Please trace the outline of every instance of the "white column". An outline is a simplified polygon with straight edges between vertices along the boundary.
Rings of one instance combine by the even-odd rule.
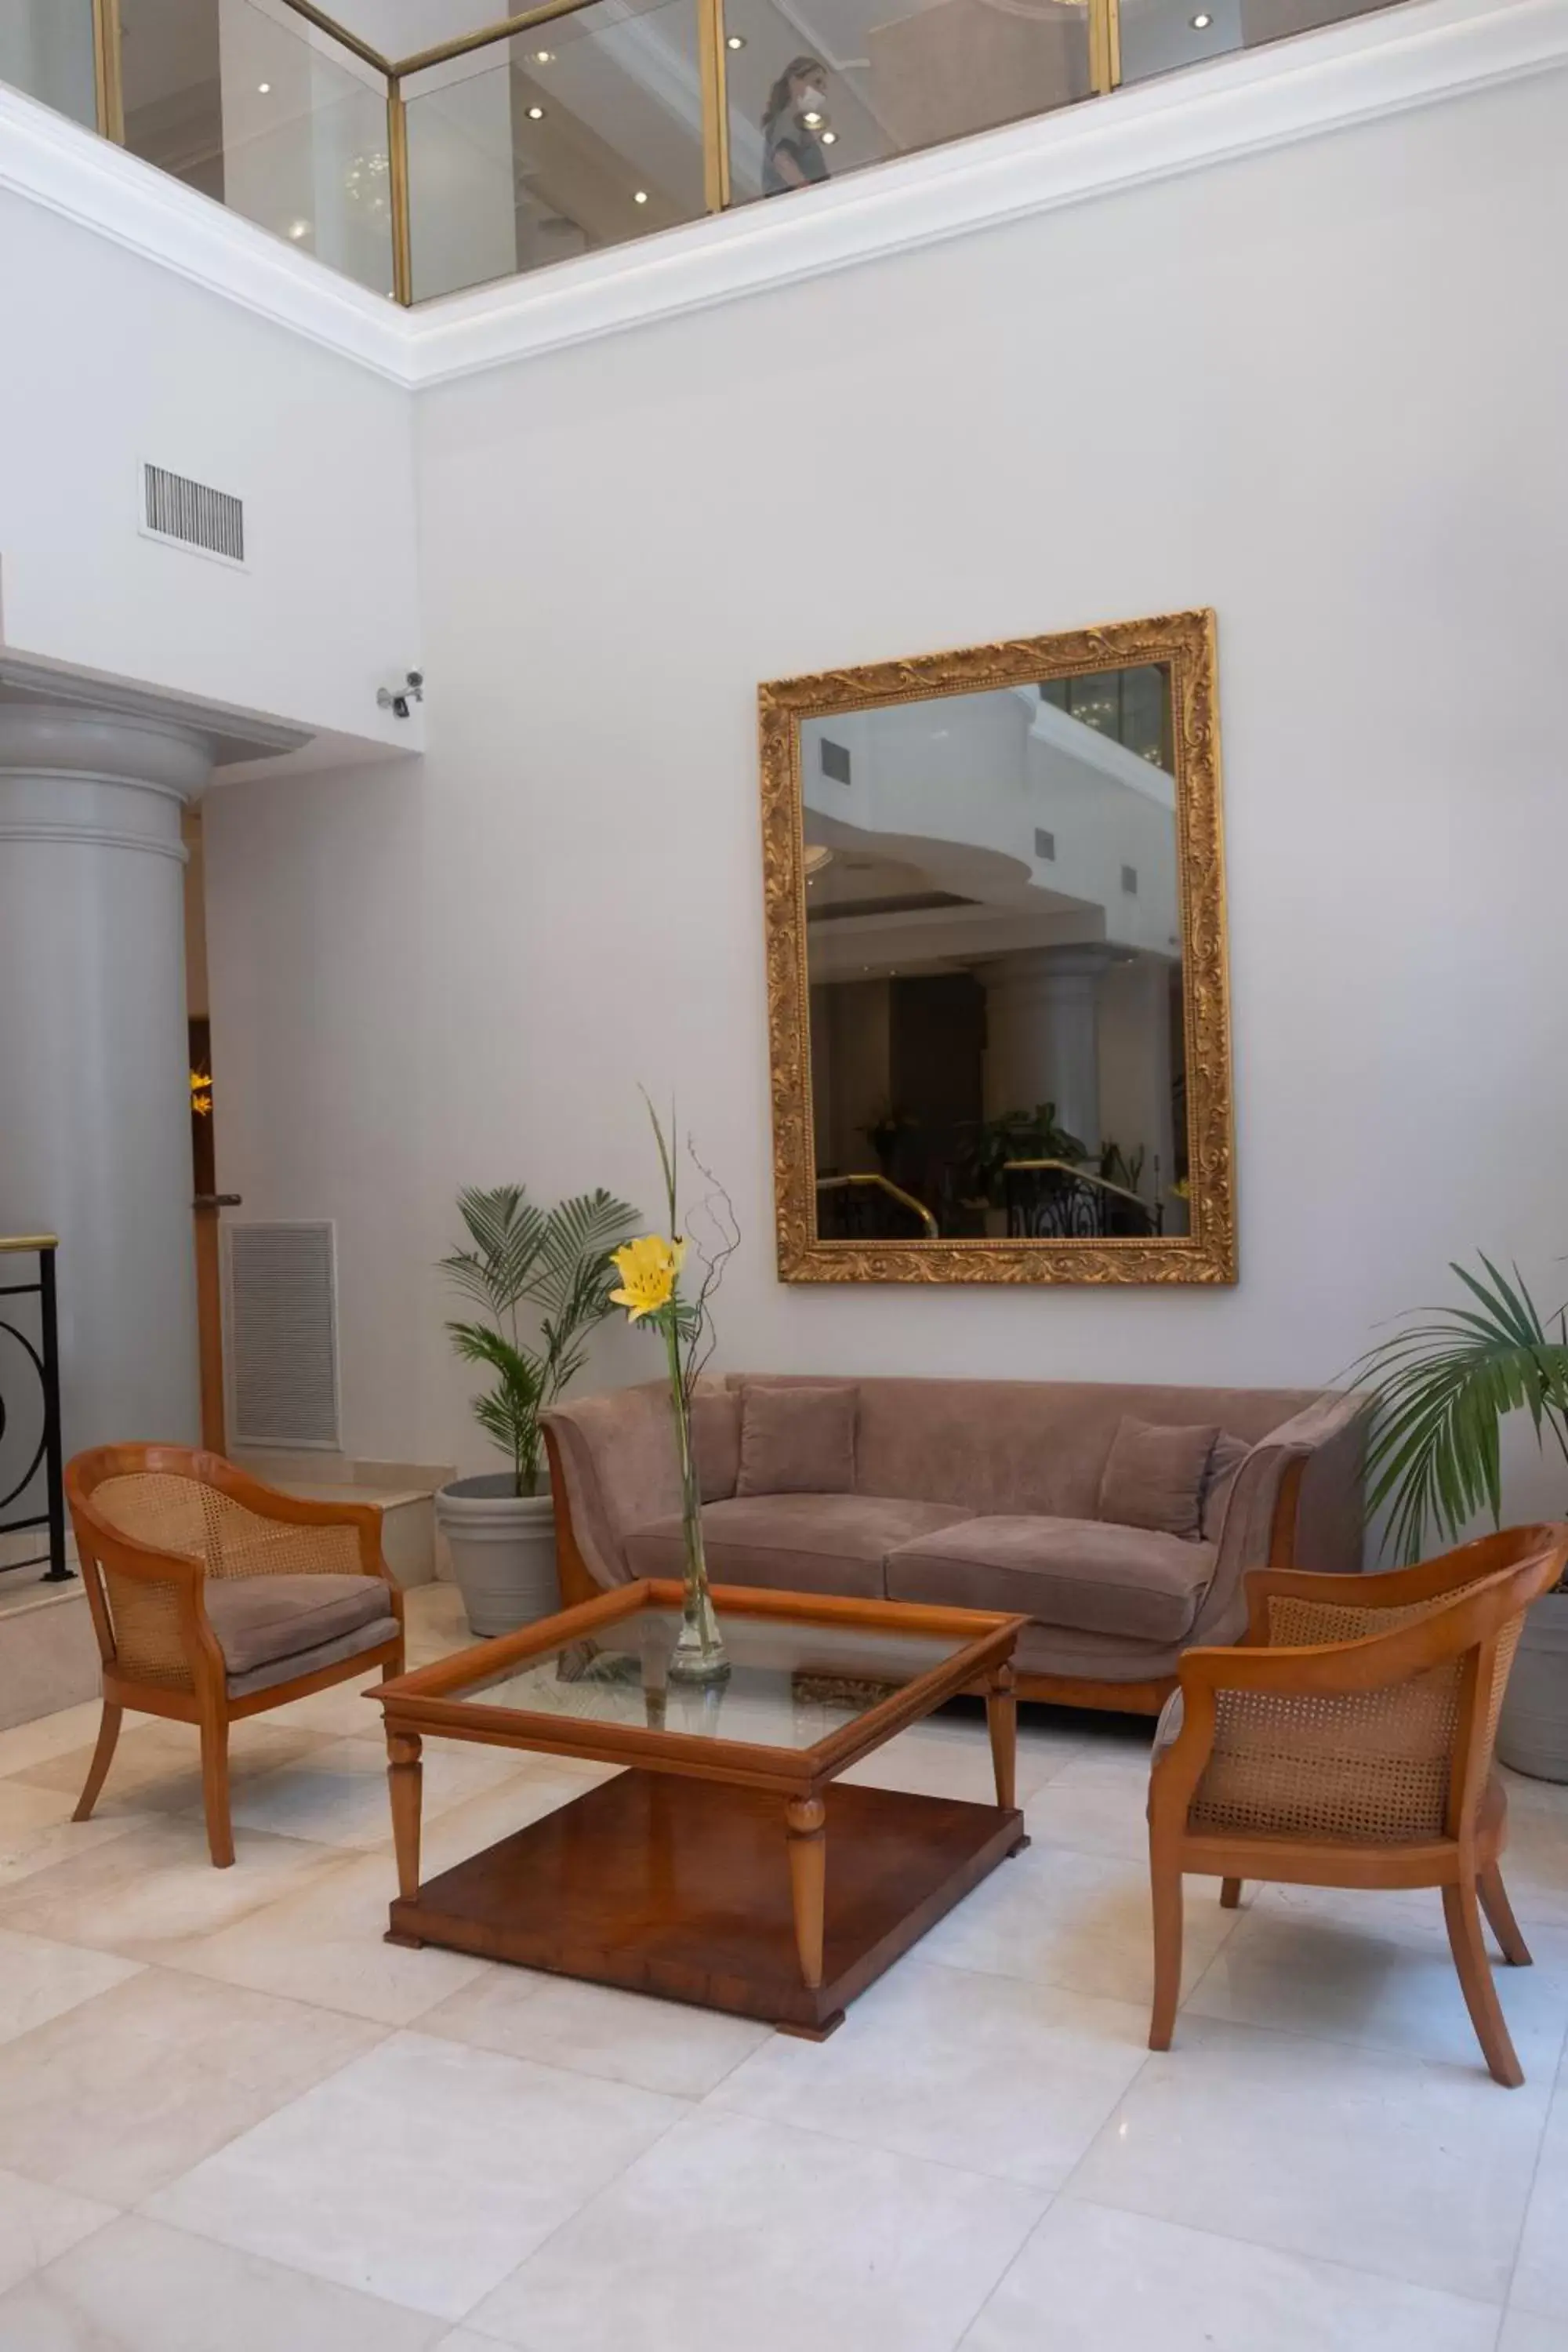
[[[1112,951],[1093,943],[1026,950],[1002,959],[983,971],[988,1003],[984,1097],[989,1118],[1053,1101],[1058,1121],[1092,1150],[1100,1141],[1098,1000],[1100,982]]]
[[[181,810],[206,783],[214,746],[197,731],[174,724],[61,703],[0,700],[0,1231],[58,1233],[64,1435],[68,1453],[110,1441],[195,1442],[199,1427],[182,898]]]

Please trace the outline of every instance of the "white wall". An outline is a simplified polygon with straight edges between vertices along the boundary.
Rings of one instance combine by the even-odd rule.
[[[1568,179],[1562,79],[1521,83],[472,379],[423,396],[418,446],[432,751],[391,849],[380,801],[300,793],[277,868],[258,862],[258,787],[220,793],[209,843],[217,1051],[253,1092],[241,1168],[225,1134],[222,1181],[295,1214],[365,1197],[345,1246],[346,1390],[356,1445],[386,1452],[414,1419],[421,1457],[478,1459],[431,1310],[411,1297],[407,1233],[376,1201],[417,1157],[416,1261],[437,1255],[455,1187],[517,1172],[545,1194],[599,1181],[652,1205],[655,1171],[636,1089],[679,1090],[682,1117],[732,1191],[747,1240],[722,1301],[725,1359],[752,1366],[1276,1381],[1331,1379],[1387,1315],[1444,1294],[1446,1261],[1477,1247],[1515,1256],[1550,1294],[1565,1248],[1563,900],[1568,828],[1560,698],[1568,311],[1549,298]],[[1242,1276],[1231,1291],[783,1288],[774,1279],[755,743],[755,684],[776,676],[1208,603],[1219,612]],[[278,1008],[247,986],[258,924],[280,938],[291,906],[321,991]],[[353,887],[350,936],[377,943],[351,1005],[327,1011],[328,962],[352,963],[342,894],[300,892],[322,860]],[[604,1361],[607,1378],[653,1370],[651,1354],[622,1336]],[[424,978],[396,953],[418,900]],[[385,1165],[353,1130],[382,1102]]]
[[[374,691],[421,655],[408,395],[395,385],[20,197],[0,190],[0,347],[29,362],[0,365],[0,642],[10,649],[360,736],[396,740],[396,723],[375,711]],[[245,498],[249,568],[243,572],[140,537],[140,465],[147,459]]]

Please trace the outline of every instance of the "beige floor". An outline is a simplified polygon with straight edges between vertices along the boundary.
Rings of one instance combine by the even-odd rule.
[[[1431,1897],[1343,1897],[1266,1889],[1227,1916],[1201,1884],[1189,1895],[1189,1987],[1173,2052],[1147,2053],[1148,1933],[1141,1840],[1146,1733],[1035,1717],[1021,1734],[1021,1788],[1035,1843],[943,1923],[818,2047],[725,2018],[381,1941],[391,1874],[377,1710],[352,1689],[322,1695],[240,1733],[236,1754],[237,1868],[206,1865],[193,1737],[144,1720],[128,1729],[96,1821],[68,1823],[97,1710],[80,1708],[0,1735],[0,2352],[1568,2352],[1568,1790],[1517,1782],[1510,1881],[1538,1964],[1501,1979],[1529,2084],[1506,2094],[1480,2072]],[[574,1793],[573,1769],[433,1743],[426,1750],[427,1867],[440,1867]],[[877,1775],[918,1789],[988,1793],[983,1727],[945,1717],[884,1752]],[[432,1656],[459,1638],[450,1591],[426,1587],[409,1595],[416,1655]]]

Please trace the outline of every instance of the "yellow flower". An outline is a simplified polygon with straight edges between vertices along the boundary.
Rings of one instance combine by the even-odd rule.
[[[672,1297],[686,1248],[685,1241],[651,1234],[637,1238],[612,1254],[612,1261],[622,1276],[624,1286],[610,1293],[612,1301],[626,1307],[632,1323],[665,1307]]]

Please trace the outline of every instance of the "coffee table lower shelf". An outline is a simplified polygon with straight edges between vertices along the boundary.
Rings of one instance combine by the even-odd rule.
[[[721,1782],[628,1769],[420,1886],[416,1896],[392,1903],[388,1941],[446,1948],[763,2020],[807,2038],[825,2038],[854,2000],[1005,1857],[1027,1843],[1019,1811],[836,1782],[827,1791],[824,1984],[814,1991],[802,1981],[794,1926],[782,1801],[777,1796]]]

